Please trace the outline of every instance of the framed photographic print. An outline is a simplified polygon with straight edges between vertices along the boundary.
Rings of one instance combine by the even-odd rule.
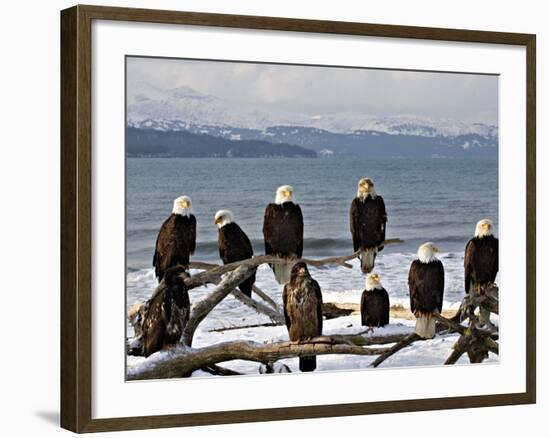
[[[535,263],[535,35],[524,34],[86,6],[76,6],[61,12],[62,287],[61,292],[61,427],[80,432],[182,426],[534,403],[536,378]]]

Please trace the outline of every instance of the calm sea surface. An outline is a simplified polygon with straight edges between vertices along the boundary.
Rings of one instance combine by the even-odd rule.
[[[223,208],[232,210],[236,221],[251,238],[256,254],[263,254],[262,222],[265,206],[274,200],[276,187],[285,184],[293,185],[295,192],[295,201],[300,204],[304,215],[304,256],[313,258],[353,253],[348,218],[349,206],[355,194],[358,179],[366,175],[374,180],[377,192],[384,198],[388,214],[387,238],[398,237],[404,240],[403,244],[388,245],[378,257],[376,269],[393,299],[407,301],[407,271],[419,244],[433,240],[442,252],[441,257],[446,269],[446,302],[455,303],[462,295],[462,259],[465,244],[472,235],[477,221],[485,217],[492,218],[498,235],[498,161],[443,159],[418,160],[388,159],[374,160],[349,158],[319,159],[240,159],[129,158],[127,162],[127,233],[128,305],[140,298],[148,298],[156,284],[151,264],[156,236],[162,223],[171,212],[173,200],[180,195],[189,195],[193,202],[193,210],[198,222],[197,250],[193,260],[218,261],[217,230],[212,221],[216,211]],[[351,270],[338,268],[312,270],[326,293],[360,293],[365,281],[358,268]],[[281,293],[268,269],[259,269],[258,284],[277,298]]]

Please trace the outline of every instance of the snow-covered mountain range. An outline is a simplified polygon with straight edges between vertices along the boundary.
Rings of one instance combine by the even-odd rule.
[[[164,90],[147,85],[131,88],[137,90],[128,94],[127,123],[129,128],[167,132],[182,131],[237,141],[242,140],[265,141],[278,144],[284,143],[315,150],[323,156],[342,155],[365,156],[381,156],[410,157],[418,156],[457,157],[467,156],[494,157],[498,154],[498,130],[496,126],[479,123],[467,123],[450,119],[436,119],[406,115],[379,117],[355,112],[317,115],[285,112],[265,106],[244,105],[201,93],[188,87]]]
[[[428,137],[444,136],[449,137],[470,134],[476,134],[484,138],[493,139],[497,136],[498,130],[496,126],[477,123],[466,123],[451,119],[432,119],[424,117],[401,115],[389,117],[378,117],[366,114],[350,113],[343,113],[323,115],[310,115],[299,113],[291,113],[250,105],[245,106],[200,93],[188,87],[183,87],[167,90],[163,90],[149,86],[144,86],[135,94],[128,97],[128,121],[131,126],[167,130],[179,130],[201,125],[262,130],[276,126],[295,126],[315,128],[335,133],[352,133],[356,131],[375,131],[395,135],[416,135]]]

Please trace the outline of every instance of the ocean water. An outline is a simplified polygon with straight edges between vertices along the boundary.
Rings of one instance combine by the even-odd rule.
[[[455,306],[463,295],[463,253],[466,242],[473,234],[476,222],[485,217],[492,219],[498,236],[498,161],[488,160],[431,159],[427,160],[334,158],[326,159],[230,159],[128,158],[127,164],[127,302],[129,306],[139,299],[147,299],[155,289],[156,283],[151,264],[158,229],[171,211],[173,199],[181,195],[189,195],[193,202],[193,210],[198,222],[197,237],[197,250],[191,260],[218,262],[217,230],[213,223],[213,216],[218,209],[232,209],[237,222],[252,240],[255,254],[263,254],[262,224],[265,206],[274,200],[276,187],[285,184],[293,185],[295,192],[295,201],[300,204],[304,217],[304,257],[314,258],[353,253],[348,214],[359,178],[367,176],[374,180],[377,193],[384,197],[388,215],[387,238],[401,238],[404,243],[387,245],[377,258],[375,270],[380,273],[384,287],[388,290],[392,303],[400,303],[408,307],[407,272],[420,243],[432,240],[439,246],[446,273],[445,307]],[[353,268],[331,267],[310,270],[320,284],[326,301],[358,302],[365,283],[357,264]],[[230,324],[242,316],[242,305],[235,300],[225,299],[209,317],[209,325]],[[283,288],[276,284],[268,267],[263,266],[258,270],[257,285],[280,303]],[[211,289],[204,287],[192,292],[191,301],[199,299]]]

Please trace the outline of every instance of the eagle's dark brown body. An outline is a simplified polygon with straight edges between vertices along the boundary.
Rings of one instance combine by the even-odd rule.
[[[464,264],[465,272],[465,291],[469,294],[471,286],[485,286],[489,283],[494,283],[499,269],[499,242],[497,238],[491,236],[477,237],[472,238],[467,244],[465,250]]]
[[[188,292],[183,279],[180,275],[185,273],[183,267],[175,267],[167,270],[164,280],[166,287],[152,298],[145,313],[142,329],[142,347],[144,356],[148,356],[161,349],[165,346],[177,343],[181,338],[184,329],[189,319],[190,311],[190,302]]]
[[[369,248],[380,248],[385,240],[385,236],[387,217],[385,205],[383,198],[378,194],[374,200],[370,195],[363,200],[358,197],[353,199],[350,209],[350,230],[352,235],[354,251],[360,250],[365,250]]]
[[[301,258],[303,250],[303,230],[304,226],[302,212],[300,206],[292,202],[285,202],[282,204],[277,204],[271,203],[266,207],[264,217],[263,231],[266,255],[275,255],[287,258]],[[282,264],[275,264],[271,266],[279,284],[286,284],[290,279],[290,273],[293,265],[293,261]]]
[[[190,261],[190,255],[194,253],[196,245],[196,220],[194,215],[185,216],[177,214],[171,214],[162,225],[157,238],[153,260],[153,265],[155,269],[155,274],[159,282],[164,278],[164,274],[169,268],[180,265],[187,269]]]
[[[283,303],[285,320],[289,335],[290,341],[304,341],[322,335],[323,318],[322,311],[322,297],[321,290],[318,283],[310,275],[304,262],[299,262],[292,267],[291,278],[290,282],[285,285],[283,292]],[[316,367],[316,356],[304,356],[299,358],[299,367],[301,371],[313,371]]]
[[[361,322],[363,326],[376,327],[382,327],[389,324],[390,305],[388,292],[383,288],[376,288],[372,290],[364,290],[361,297],[361,302],[360,306],[361,310]]]
[[[409,272],[408,281],[409,286],[411,311],[416,314],[432,314],[436,311],[441,312],[443,303],[444,285],[444,268],[441,261],[437,260],[427,263],[422,263],[419,259],[412,262]]]
[[[429,339],[435,337],[435,321],[432,317],[435,313],[440,313],[442,309],[444,292],[444,268],[441,261],[436,259],[427,263],[416,260],[412,262],[409,272],[408,281],[410,296],[410,304],[411,310],[416,318],[416,326],[415,331],[421,337]]]
[[[248,237],[238,224],[232,222],[221,227],[218,234],[218,245],[220,257],[225,265],[226,264],[251,258],[253,255],[253,249],[250,241]],[[250,298],[253,285],[254,285],[256,275],[254,272],[251,276],[239,285],[239,289]]]
[[[356,197],[352,202],[350,209],[350,230],[352,235],[354,251],[360,251],[359,256],[361,263],[361,269],[363,273],[368,273],[373,270],[375,263],[375,259],[379,251],[383,249],[385,240],[387,216],[383,198],[380,196],[373,197],[369,195],[364,198]]]

